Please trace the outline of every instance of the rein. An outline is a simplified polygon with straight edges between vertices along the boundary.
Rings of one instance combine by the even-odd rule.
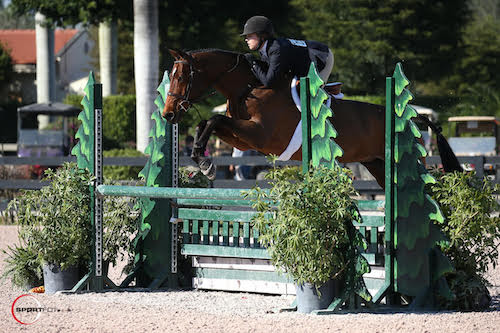
[[[189,61],[185,60],[176,60],[173,64],[179,63],[188,64],[190,68],[189,79],[188,83],[186,87],[184,95],[168,92],[167,95],[174,97],[182,100],[177,104],[177,108],[186,113],[192,105],[193,107],[195,103],[202,101],[216,93],[215,88],[212,92],[202,94],[201,96],[195,99],[190,100],[190,95],[192,86],[194,81],[194,77],[196,72],[202,72],[199,70],[194,68],[193,64]],[[239,65],[242,54],[238,54],[236,64],[232,67],[226,71],[222,72],[214,81],[212,85],[216,84],[219,81],[227,74],[233,72]],[[199,115],[199,110],[195,108],[198,112]]]

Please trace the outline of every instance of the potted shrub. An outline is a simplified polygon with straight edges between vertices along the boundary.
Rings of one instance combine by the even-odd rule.
[[[89,186],[92,178],[89,172],[81,170],[73,163],[67,163],[55,171],[47,170],[45,179],[51,181],[50,185],[43,188],[39,191],[25,191],[23,195],[9,203],[9,209],[16,211],[20,227],[19,232],[20,245],[4,251],[7,255],[7,269],[2,276],[10,276],[14,284],[23,287],[41,285],[42,269],[46,293],[72,288],[87,271],[89,266],[91,253],[90,194]],[[133,235],[138,229],[139,211],[134,208],[135,199],[122,197],[106,197],[104,201],[103,264],[106,275],[109,263],[116,265],[118,259],[123,260],[127,254],[133,253]],[[129,262],[125,269],[129,268],[134,257],[129,255]]]
[[[9,207],[17,212],[18,223],[20,224],[22,238],[29,240],[30,246],[37,254],[37,260],[42,264],[45,289],[47,293],[52,293],[58,290],[71,289],[79,280],[79,268],[88,266],[91,251],[90,194],[89,186],[92,180],[90,173],[77,168],[76,163],[66,163],[56,171],[45,170],[45,180],[52,182],[38,191],[25,191],[21,197],[15,199],[9,203]]]
[[[497,184],[493,185],[487,178],[481,179],[476,176],[475,172],[453,173],[440,174],[436,171],[434,175],[438,182],[431,187],[432,196],[438,202],[445,217],[444,221],[439,225],[449,241],[440,243],[441,250],[446,254],[456,270],[444,276],[453,294],[451,298],[439,295],[438,299],[442,308],[464,311],[474,311],[487,309],[492,301],[487,287],[490,283],[484,278],[489,266],[495,267],[498,263],[500,235],[500,217],[494,213],[499,211],[500,207],[493,194],[500,192],[500,186]]]
[[[255,186],[248,195],[255,199],[254,207],[259,212],[254,221],[260,233],[260,240],[267,248],[273,263],[279,271],[287,273],[295,281],[297,288],[297,310],[302,313],[327,308],[335,296],[335,288],[339,292],[341,287],[358,285],[363,273],[369,270],[368,263],[357,253],[357,248],[365,246],[363,239],[352,225],[352,220],[359,220],[359,214],[351,196],[356,194],[351,179],[346,170],[338,166],[331,170],[323,167],[315,168],[308,174],[304,174],[297,168],[275,168],[270,170],[266,177],[272,185],[269,193]]]

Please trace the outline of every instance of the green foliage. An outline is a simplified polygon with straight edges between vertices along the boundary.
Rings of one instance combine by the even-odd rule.
[[[305,37],[327,43],[333,50],[335,57],[333,76],[347,83],[348,91],[370,93],[382,93],[385,87],[384,78],[391,71],[391,67],[398,61],[404,60],[411,80],[426,81],[445,76],[452,70],[459,50],[461,34],[467,13],[466,0],[444,0],[437,1],[429,0],[416,0],[402,1],[392,0],[382,1],[360,0],[341,0],[337,1],[319,0],[313,2],[304,0],[295,0],[291,3],[302,16],[298,23]]]
[[[476,177],[474,172],[462,173],[455,173],[442,174],[435,185],[431,187],[433,197],[438,202],[445,217],[444,221],[439,225],[448,238],[449,242],[440,244],[443,250],[453,262],[454,267],[458,270],[466,272],[469,277],[475,274],[483,277],[489,265],[497,266],[498,260],[498,243],[500,239],[500,218],[492,214],[498,210],[499,206],[492,193],[497,193],[500,188],[498,184],[492,185],[486,178],[482,180]]]
[[[105,149],[123,147],[134,143],[136,138],[136,113],[135,96],[131,95],[125,95],[123,96],[108,96],[103,99],[103,144]]]
[[[134,55],[133,28],[133,23],[126,20],[118,20],[117,24],[118,36],[117,75],[117,89],[119,94],[126,94],[135,95],[135,84],[134,63],[133,59]],[[163,39],[160,37],[160,44]],[[165,69],[160,66],[160,69]]]
[[[132,19],[133,6],[130,5],[124,6],[120,0],[103,0],[99,1],[77,0],[66,1],[60,0],[12,0],[11,6],[15,14],[23,14],[27,13],[40,12],[45,15],[49,23],[59,26],[75,25],[79,23],[92,24],[96,24],[103,21],[121,17]]]
[[[345,96],[344,99],[357,101],[375,104],[381,105],[385,105],[385,96],[367,95],[362,96],[358,95],[353,95],[355,96]]]
[[[457,84],[461,90],[468,87],[470,84],[479,83],[488,86],[497,91],[500,89],[500,79],[497,74],[500,70],[500,64],[497,62],[500,57],[500,1],[496,0],[492,1],[472,1],[471,6],[473,13],[473,17],[466,26],[463,33],[464,55],[460,58],[457,70],[460,80]]]
[[[109,165],[103,167],[103,174],[106,179],[115,180],[137,180],[139,172],[141,171],[142,167],[138,166],[137,167],[131,166],[113,166]],[[125,149],[119,149],[105,150],[103,153],[104,157],[141,157],[146,156],[141,152],[137,151],[136,149],[127,148]]]
[[[7,250],[2,249],[2,252],[7,256],[5,260],[6,266],[4,271],[2,274],[2,279],[10,278],[12,284],[21,288],[29,288],[39,286],[42,284],[42,267],[38,258],[38,251],[29,245],[29,240],[21,239],[21,245],[15,245],[14,247],[8,246]]]
[[[447,274],[446,279],[447,282],[454,295],[451,299],[446,299],[442,297],[438,296],[438,300],[442,309],[446,309],[464,311],[473,311],[484,310],[488,308],[491,302],[491,297],[487,288],[487,281],[483,278],[475,274],[470,275],[463,271],[458,271]]]
[[[485,273],[490,265],[494,267],[498,264],[498,244],[500,240],[500,218],[494,214],[498,211],[499,206],[492,193],[497,193],[500,188],[498,184],[492,185],[485,177],[483,181],[475,176],[475,172],[461,173],[435,174],[439,181],[432,187],[432,195],[439,204],[445,217],[444,221],[439,225],[449,240],[440,244],[442,250],[451,260],[457,271],[446,274],[446,279],[454,295],[452,299],[437,298],[443,308],[463,310],[481,310],[487,308],[491,301],[485,278]]]
[[[259,239],[267,247],[273,262],[277,268],[288,273],[299,285],[306,282],[320,286],[331,278],[343,276],[350,260],[349,246],[364,246],[362,238],[349,236],[349,228],[352,220],[359,220],[359,216],[351,195],[356,193],[352,185],[352,181],[345,170],[336,165],[331,170],[321,166],[304,175],[296,168],[273,168],[265,177],[271,181],[272,187],[268,194],[257,186],[247,194],[255,200],[254,206],[259,212],[254,221],[261,235]]]
[[[17,139],[17,109],[21,104],[15,100],[10,99],[5,103],[0,104],[0,109],[4,109],[0,113],[2,116],[2,121],[0,124],[0,142],[10,142],[15,143]]]
[[[11,5],[6,8],[2,8],[0,5],[0,29],[4,30],[11,29],[35,29],[35,24],[34,15],[26,14],[28,15],[19,15],[13,12]]]
[[[220,48],[248,52],[246,44],[240,34],[247,19],[254,15],[265,15],[272,19],[277,33],[287,35],[297,35],[299,29],[295,22],[296,15],[288,0],[277,0],[273,1],[259,0],[248,2],[237,2],[228,0],[206,1],[201,2],[197,0],[186,0],[182,1],[163,1],[158,3],[160,15],[159,26],[161,38],[160,43],[160,68],[165,69],[172,67],[173,61],[166,48],[178,48],[190,50],[204,48]],[[175,25],[170,23],[175,21]]]
[[[63,101],[64,105],[65,104],[74,106],[80,108],[82,108],[81,102],[82,102],[83,97],[82,95],[72,94],[67,94]]]
[[[139,227],[140,213],[136,208],[137,198],[107,196],[104,200],[104,222],[103,245],[103,259],[116,266],[117,259],[122,260],[128,255],[129,267],[133,261],[133,255],[134,251],[133,238]],[[115,183],[109,181],[105,181],[106,184],[113,185],[120,185]]]
[[[192,166],[188,166],[186,167],[179,167],[179,187],[186,188],[209,188],[211,185],[211,183],[206,176],[202,174],[200,168]]]
[[[481,83],[477,83],[464,89],[465,96],[451,111],[455,115],[474,115],[495,116],[500,117],[500,94],[498,89],[491,85]]]
[[[133,146],[135,141],[136,124],[135,95],[116,95],[103,98],[103,143],[104,149],[121,148]],[[78,95],[67,95],[63,103],[81,108],[81,102],[84,96]]]
[[[9,51],[0,43],[0,89],[4,88],[9,82],[10,79],[13,72],[13,68],[12,61]]]
[[[7,256],[7,268],[2,277],[10,277],[13,284],[22,287],[40,284],[42,276],[42,263],[57,263],[63,268],[75,265],[82,267],[88,267],[92,246],[91,240],[90,205],[90,184],[93,180],[89,172],[78,168],[75,163],[66,163],[55,172],[49,169],[45,173],[46,179],[52,183],[38,191],[24,191],[24,195],[11,201],[8,208],[16,210],[19,226],[19,246],[9,247],[7,251],[3,251]],[[103,240],[103,259],[115,265],[118,259],[123,260],[125,256],[129,255],[129,261],[133,260],[133,236],[138,231],[139,213],[134,207],[136,199],[117,197],[106,197],[104,201]]]
[[[73,265],[86,266],[90,259],[91,244],[90,205],[90,193],[89,186],[92,182],[92,178],[89,172],[78,169],[75,163],[66,163],[55,172],[49,169],[45,171],[45,180],[50,181],[50,185],[44,187],[38,191],[25,191],[23,196],[15,199],[9,203],[9,209],[16,209],[18,216],[18,222],[20,226],[20,238],[29,240],[30,244],[38,254],[38,258],[41,262],[59,264],[63,269]]]

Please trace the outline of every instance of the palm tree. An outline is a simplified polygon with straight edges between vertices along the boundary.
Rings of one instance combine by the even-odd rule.
[[[159,64],[158,59],[159,55],[158,36],[158,4],[157,0],[134,0],[134,65],[136,96],[136,138],[137,150],[144,152],[149,140],[149,134],[151,127],[151,115],[155,107],[154,101],[156,96],[156,88],[158,84],[158,68]]]
[[[36,75],[37,97],[37,103],[46,103],[55,100],[55,69],[54,46],[54,30],[46,24],[46,19],[44,15],[38,12],[35,14],[36,32]],[[48,124],[49,120],[48,116],[39,115],[38,118],[39,124],[39,128],[43,128]]]
[[[99,53],[100,73],[100,77],[103,87],[103,95],[104,97],[118,93],[117,92],[117,51],[118,47],[117,34],[117,26],[116,19],[99,23]]]

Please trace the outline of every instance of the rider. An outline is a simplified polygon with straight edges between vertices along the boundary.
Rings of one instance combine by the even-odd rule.
[[[245,40],[250,50],[254,51],[258,50],[262,59],[268,66],[260,64],[253,55],[249,54],[244,55],[252,66],[252,71],[265,87],[273,87],[277,82],[281,78],[289,72],[292,76],[302,77],[307,75],[311,61],[315,61],[314,62],[321,78],[326,83],[333,67],[333,54],[327,45],[315,41],[290,39],[284,38],[276,38],[272,22],[266,16],[253,16],[245,23],[243,32],[240,36],[245,36]]]

